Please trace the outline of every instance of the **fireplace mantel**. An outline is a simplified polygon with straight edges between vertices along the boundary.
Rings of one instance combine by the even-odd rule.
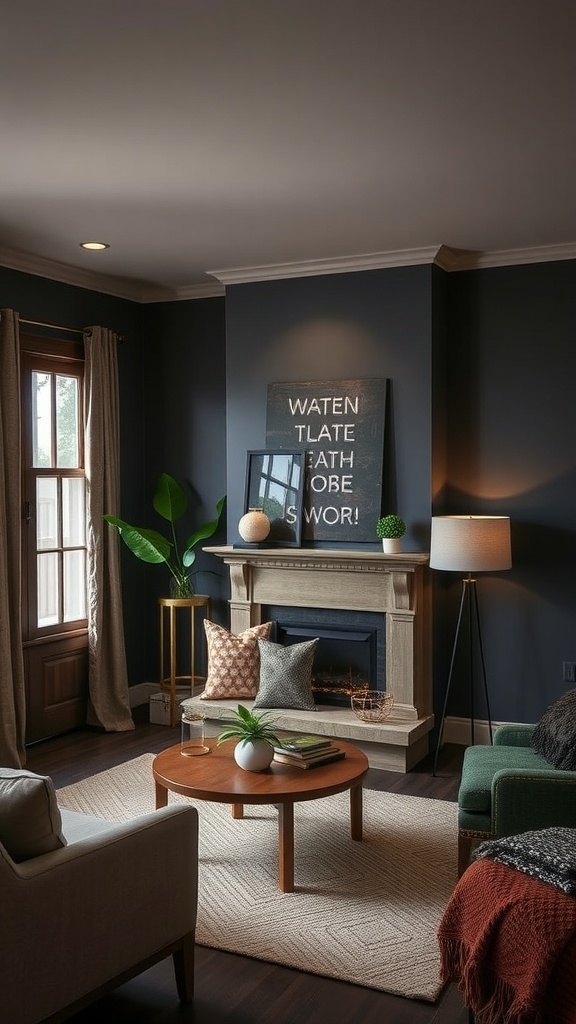
[[[382,613],[385,617],[386,655],[386,688],[395,695],[395,716],[415,721],[431,716],[432,706],[430,635],[430,607],[427,563],[428,555],[424,553],[386,554],[380,551],[333,550],[294,548],[246,548],[223,546],[203,549],[218,556],[229,566],[231,589],[230,609],[231,629],[236,634],[261,622],[261,608],[268,605],[336,609]]]

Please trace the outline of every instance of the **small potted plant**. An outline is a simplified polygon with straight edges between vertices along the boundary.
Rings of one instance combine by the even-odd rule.
[[[279,740],[274,731],[268,711],[257,715],[239,703],[237,710],[233,712],[233,723],[218,736],[217,745],[234,738],[239,739],[234,750],[234,757],[239,767],[251,771],[261,771],[269,767],[274,755],[274,745],[279,745]]]
[[[376,528],[376,533],[378,538],[382,539],[383,550],[387,553],[398,553],[401,549],[401,539],[406,532],[406,524],[397,514],[389,514],[382,517],[377,521]]]

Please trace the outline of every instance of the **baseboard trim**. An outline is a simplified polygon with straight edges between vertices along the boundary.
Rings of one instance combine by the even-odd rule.
[[[445,720],[443,734],[443,743],[453,743],[467,747],[472,744],[470,718],[448,717]],[[490,734],[487,720],[475,720],[474,725],[474,744],[490,745]],[[500,725],[505,723],[497,722],[492,722],[492,733]]]
[[[151,695],[159,691],[160,688],[158,684],[146,682],[129,687],[129,703],[131,708],[133,708],[144,704],[148,704]]]

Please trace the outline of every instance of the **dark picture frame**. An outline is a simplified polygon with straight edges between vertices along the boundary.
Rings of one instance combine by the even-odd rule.
[[[266,443],[272,450],[306,450],[306,474],[302,526],[302,544],[313,546],[317,543],[375,543],[376,522],[382,514],[382,495],[385,464],[385,436],[388,378],[357,378],[351,379],[269,383],[268,387]]]
[[[302,514],[304,490],[305,462],[305,452],[301,450],[273,449],[247,451],[244,511],[247,512],[251,509],[262,509],[270,520],[271,530],[264,544],[299,548],[301,544]]]

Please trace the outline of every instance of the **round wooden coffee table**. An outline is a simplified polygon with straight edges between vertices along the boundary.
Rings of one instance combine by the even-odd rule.
[[[152,764],[156,796],[156,808],[167,806],[169,790],[194,799],[231,804],[233,819],[243,818],[243,804],[269,804],[277,806],[279,826],[279,887],[284,892],[292,892],[294,887],[294,802],[317,799],[350,790],[350,826],[352,839],[360,841],[362,837],[362,780],[368,770],[368,760],[364,753],[351,744],[338,740],[336,744],[346,755],[344,759],[306,770],[274,762],[264,772],[249,772],[238,767],[233,757],[234,740],[217,747],[215,739],[209,739],[210,753],[202,757],[189,758],[181,755],[179,743],[157,754]]]

